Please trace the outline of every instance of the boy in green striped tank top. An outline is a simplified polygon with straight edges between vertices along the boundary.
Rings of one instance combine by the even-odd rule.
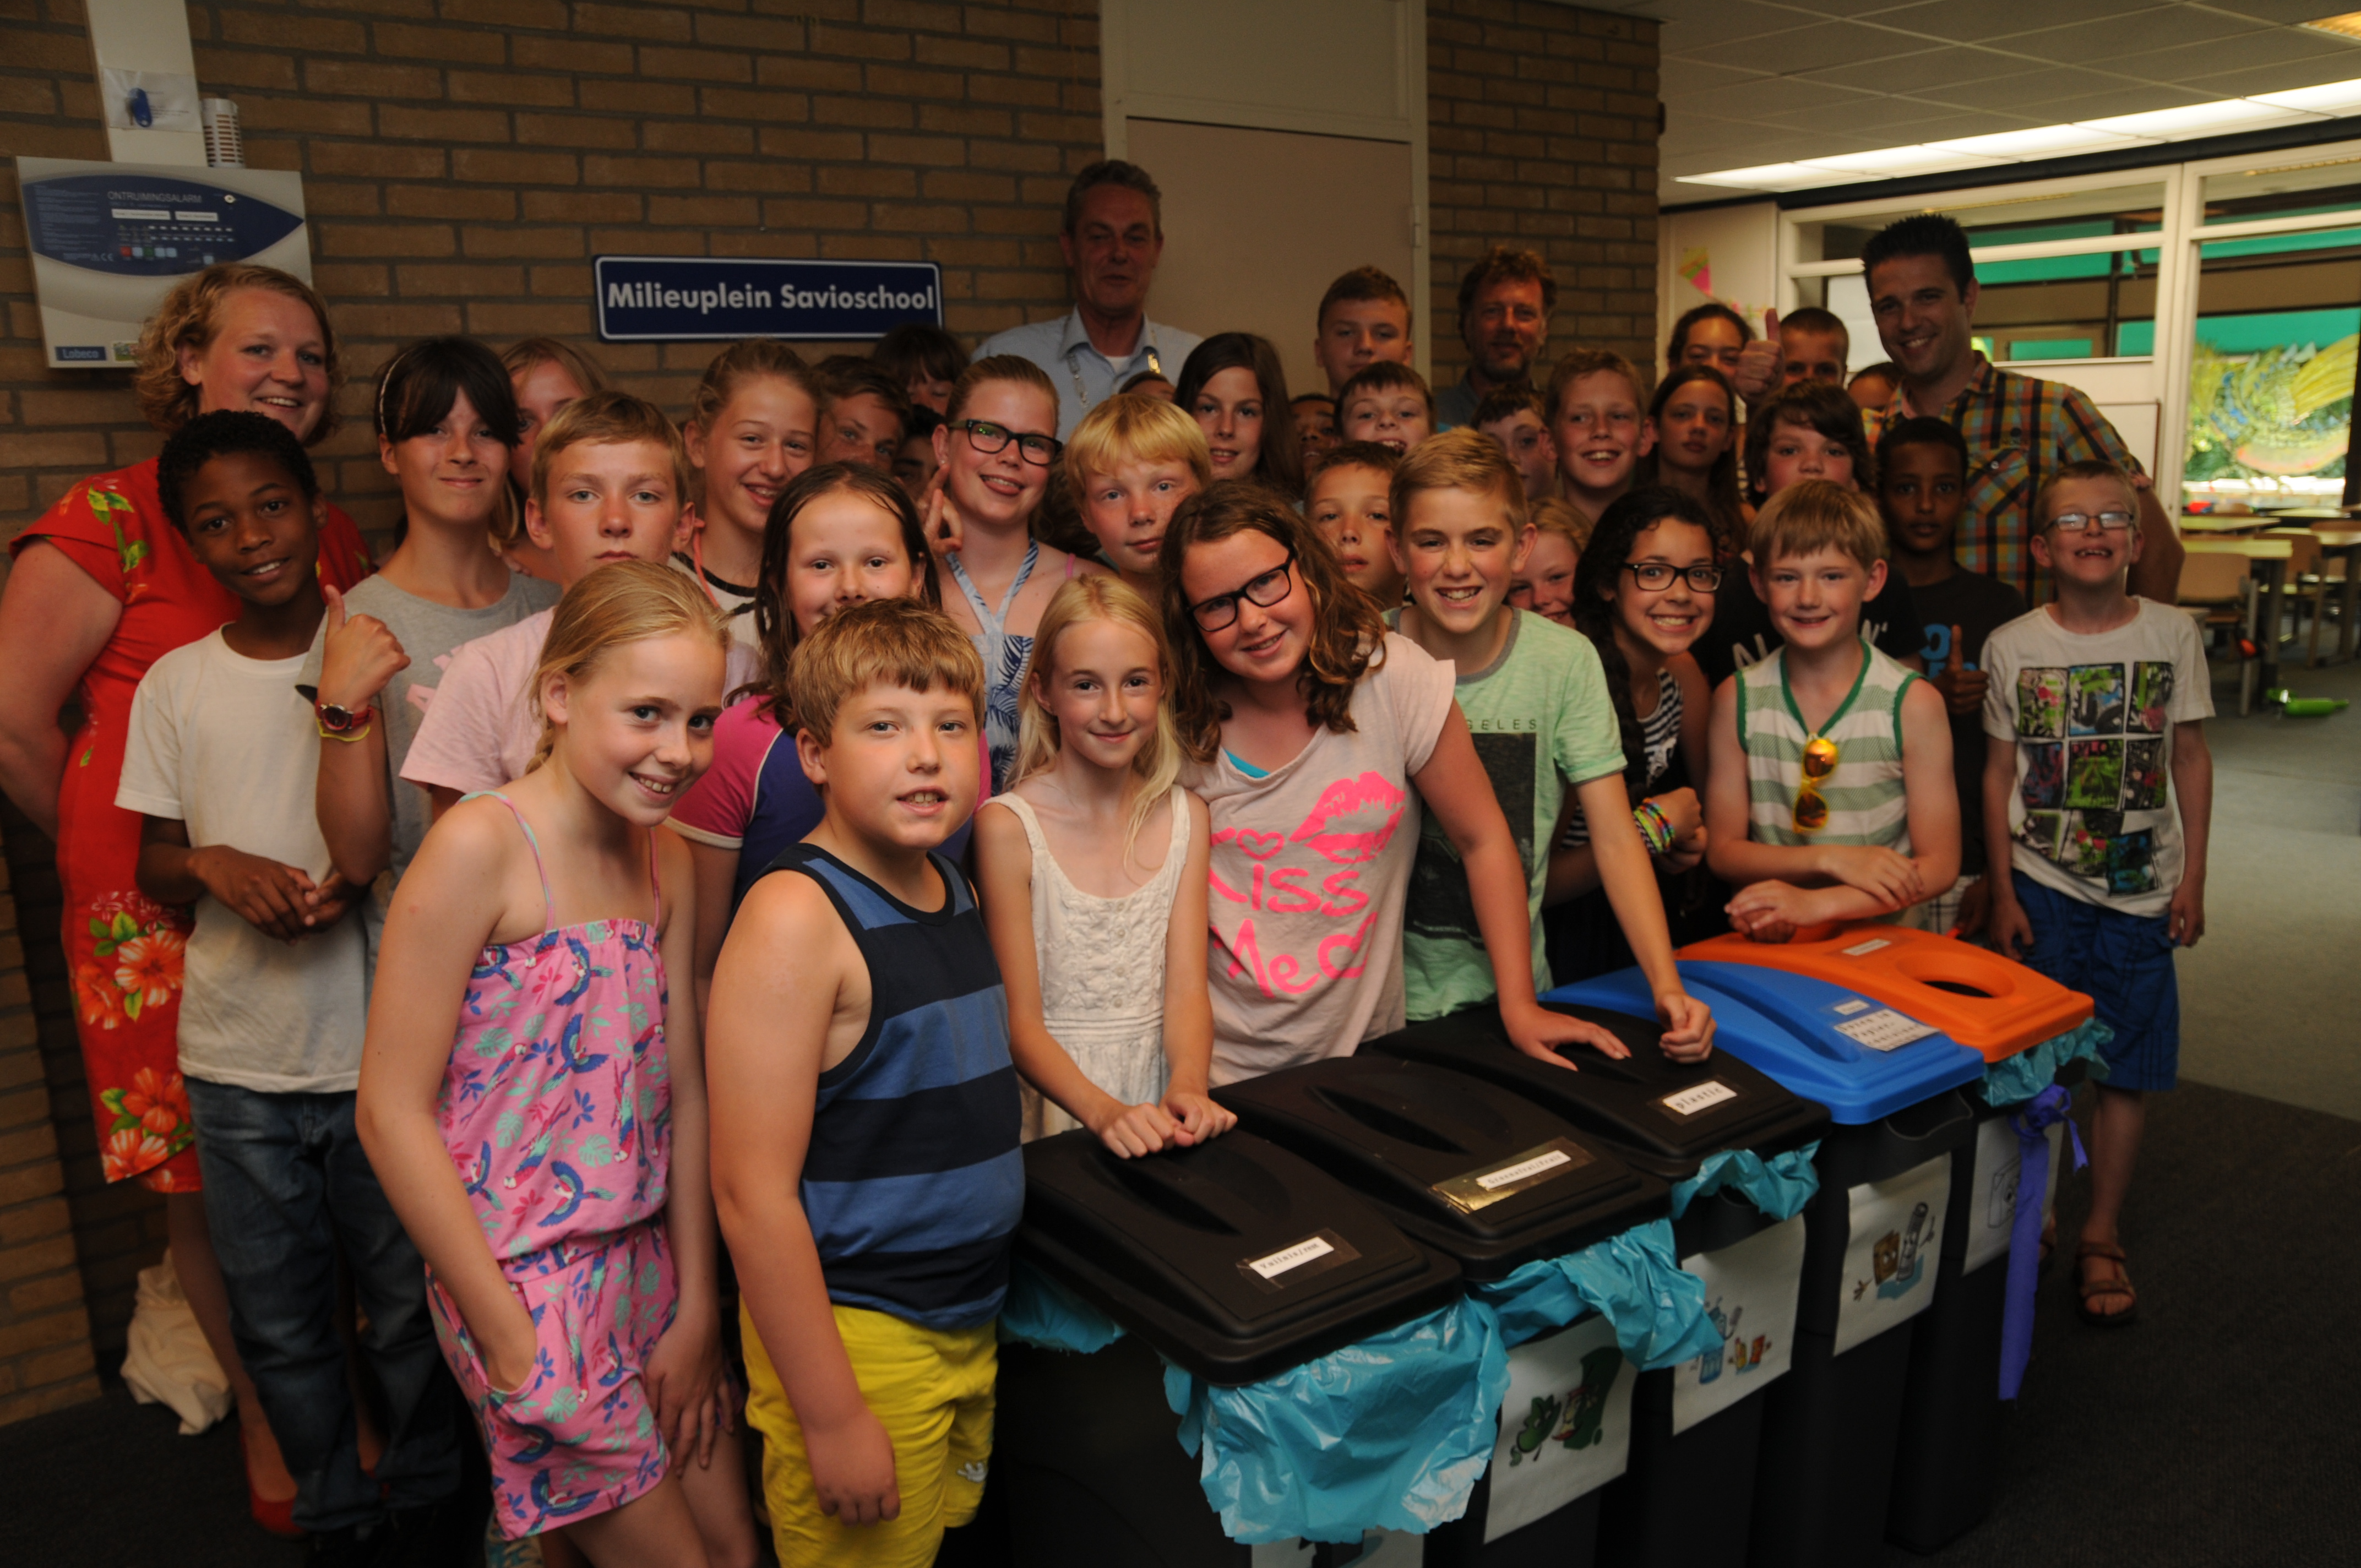
[[[1717,690],[1711,723],[1708,810],[1708,863],[1739,892],[1727,906],[1733,927],[1760,941],[1785,941],[1802,927],[1861,919],[1912,921],[1912,909],[1949,888],[1959,873],[1960,829],[1946,704],[1923,679],[1861,639],[1861,605],[1882,587],[1887,571],[1883,524],[1869,499],[1830,482],[1812,480],[1784,489],[1767,502],[1750,529],[1751,578],[1785,643],[1767,658],[1739,670]]]

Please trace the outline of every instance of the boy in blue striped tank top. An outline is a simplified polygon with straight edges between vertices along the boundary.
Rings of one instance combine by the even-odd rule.
[[[1761,941],[1786,941],[1803,927],[1862,919],[1912,921],[1913,907],[1949,889],[1959,873],[1960,829],[1946,704],[1931,685],[1861,638],[1861,606],[1883,587],[1887,571],[1883,522],[1867,497],[1831,482],[1813,479],[1783,489],[1765,504],[1750,529],[1751,579],[1784,645],[1720,683],[1711,720],[1707,817],[1709,865],[1739,891],[1727,907],[1733,927]]]
[[[974,1517],[989,1457],[996,1367],[994,1334],[1023,1196],[1019,1102],[1002,981],[972,888],[938,849],[976,808],[984,669],[972,643],[944,616],[912,600],[891,598],[840,611],[797,645],[786,676],[802,764],[827,804],[823,822],[748,892],[717,963],[708,1021],[715,1194],[740,1282],[751,1423],[765,1439],[763,1486],[781,1562],[922,1568],[933,1562],[944,1531]]]

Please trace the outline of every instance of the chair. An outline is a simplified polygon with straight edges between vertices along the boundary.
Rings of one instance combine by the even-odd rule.
[[[2183,562],[2177,604],[2192,614],[2210,647],[2220,631],[2229,629],[2234,634],[2246,629],[2252,612],[2254,586],[2248,560],[2240,555],[2191,553]]]

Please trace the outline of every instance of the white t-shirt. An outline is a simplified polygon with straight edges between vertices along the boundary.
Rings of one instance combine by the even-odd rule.
[[[1360,681],[1349,704],[1354,732],[1318,731],[1296,758],[1257,778],[1224,751],[1183,776],[1209,806],[1211,832],[1209,975],[1215,1034],[1211,1078],[1219,1086],[1317,1058],[1352,1054],[1364,1039],[1400,1028],[1405,1022],[1402,941],[1405,901],[1419,838],[1421,807],[1409,780],[1427,763],[1454,705],[1455,671],[1399,634],[1386,635],[1381,662]]]
[[[532,697],[533,681],[555,612],[550,609],[462,645],[453,654],[400,770],[401,779],[423,787],[439,786],[467,792],[497,789],[525,774],[541,736],[542,716]],[[759,670],[759,656],[751,646],[733,640],[727,653],[723,696],[752,681]]]
[[[328,876],[332,862],[313,811],[319,740],[311,705],[294,689],[303,656],[263,662],[236,654],[218,631],[159,657],[140,683],[133,701],[116,805],[125,810],[183,821],[193,847],[224,845],[300,868],[318,883]],[[178,1036],[180,1068],[186,1076],[265,1092],[339,1092],[356,1090],[366,1021],[367,956],[359,913],[291,946],[266,935],[210,896],[199,899],[186,951]]]
[[[2201,637],[2187,613],[2140,598],[2136,619],[2114,630],[2087,636],[2065,630],[2044,607],[1994,630],[1984,646],[1986,735],[2015,745],[2015,785],[2009,806],[2012,865],[2033,880],[2075,898],[2136,916],[2163,915],[2182,876],[2183,847],[2179,811],[2170,791],[2173,727],[2213,717],[2210,677]]]

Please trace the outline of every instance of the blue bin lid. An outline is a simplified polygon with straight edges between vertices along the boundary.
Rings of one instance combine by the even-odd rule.
[[[1683,961],[1677,967],[1689,992],[1712,1008],[1717,1023],[1715,1047],[1754,1067],[1794,1093],[1824,1104],[1839,1124],[1864,1124],[1953,1088],[1982,1080],[1987,1065],[1981,1054],[1938,1032],[1889,1049],[1877,1049],[1855,1036],[1923,1026],[1878,1001],[1826,981],[1755,965]],[[1641,970],[1632,968],[1552,990],[1541,1000],[1592,1004],[1647,1014],[1653,1013],[1653,996]]]

